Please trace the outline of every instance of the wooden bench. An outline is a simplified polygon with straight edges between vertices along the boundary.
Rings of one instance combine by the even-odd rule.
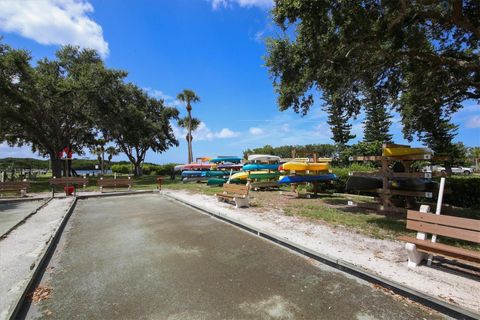
[[[232,184],[228,183],[223,185],[222,193],[215,195],[219,201],[235,202],[236,208],[245,207],[249,207],[249,197],[248,199],[249,187],[245,185]]]
[[[85,177],[67,177],[55,178],[55,177],[51,179],[50,178],[49,182],[52,188],[52,196],[54,196],[55,192],[55,187],[57,186],[61,186],[66,187],[73,186],[74,188],[74,195],[76,195],[77,189],[78,186],[81,185],[85,191],[86,186],[88,183],[88,179]]]
[[[11,193],[20,194],[21,197],[25,197],[29,188],[30,188],[30,182],[29,182],[25,180],[23,181],[15,181],[9,182],[11,181],[4,182],[0,182],[0,193],[2,196],[2,198],[5,193]]]
[[[408,267],[415,267],[428,257],[428,254],[435,254],[466,263],[472,263],[477,266],[480,265],[480,251],[475,251],[461,248],[432,241],[431,239],[427,239],[427,234],[433,234],[450,238],[463,240],[474,243],[480,243],[480,220],[476,219],[470,219],[444,215],[438,215],[431,213],[408,210],[407,215],[407,229],[413,230],[417,231],[417,238],[405,236],[397,238],[407,242],[405,247],[407,250],[409,258]]]
[[[128,191],[131,191],[131,186],[132,188],[133,183],[132,179],[130,177],[116,178],[104,179],[103,177],[98,180],[98,185],[100,188],[100,192],[104,192],[104,188],[109,187],[115,189],[120,187],[124,187],[128,188]]]

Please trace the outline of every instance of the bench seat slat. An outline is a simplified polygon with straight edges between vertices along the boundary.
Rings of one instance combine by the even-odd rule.
[[[408,210],[407,217],[409,220],[413,220],[442,225],[464,229],[476,231],[480,232],[480,220],[475,219],[471,219],[458,217],[445,215],[439,215],[428,213],[424,213],[417,211],[412,210]]]
[[[407,229],[414,230],[426,233],[439,235],[448,237],[458,239],[469,241],[477,243],[480,243],[480,232],[452,227],[429,223],[412,220],[407,220]]]
[[[399,240],[415,244],[417,246],[418,250],[430,253],[435,253],[444,255],[450,257],[473,262],[480,263],[480,251],[475,251],[444,244],[436,242],[432,242],[429,240],[424,240],[418,239],[411,237],[406,236],[402,236],[398,238]]]

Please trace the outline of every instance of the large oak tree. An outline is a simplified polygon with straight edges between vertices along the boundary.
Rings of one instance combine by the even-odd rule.
[[[278,101],[280,110],[291,108],[298,112],[306,113],[314,102],[312,91],[319,90],[331,114],[355,117],[368,102],[368,97],[373,96],[379,101],[385,101],[385,107],[391,107],[401,115],[404,127],[403,132],[406,138],[410,140],[416,135],[437,151],[444,151],[448,148],[455,133],[455,126],[451,124],[451,116],[462,107],[462,102],[469,99],[480,101],[480,2],[474,0],[424,1],[394,0],[381,1],[375,0],[319,0],[315,1],[277,0],[272,13],[275,21],[284,32],[283,36],[268,40],[268,54],[266,60],[279,96]],[[340,136],[345,137],[347,133],[343,132]]]
[[[57,51],[55,59],[42,59],[33,67],[31,63],[31,56],[27,51],[14,49],[0,42],[0,141],[5,141],[12,146],[30,145],[33,151],[50,157],[53,175],[61,176],[61,163],[59,152],[67,147],[77,153],[81,154],[84,148],[90,146],[94,143],[96,132],[91,115],[98,109],[107,88],[115,81],[120,81],[126,74],[121,71],[110,70],[106,68],[98,54],[92,50],[81,50],[77,47],[67,46]]]

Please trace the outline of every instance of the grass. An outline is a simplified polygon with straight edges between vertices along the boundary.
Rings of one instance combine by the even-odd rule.
[[[284,208],[284,212],[288,215],[302,216],[311,219],[323,221],[334,226],[343,226],[348,229],[376,238],[384,239],[385,238],[393,239],[398,236],[411,234],[405,228],[405,220],[400,217],[388,216],[365,212],[350,212],[325,205],[312,205],[307,204],[303,205],[291,205]]]

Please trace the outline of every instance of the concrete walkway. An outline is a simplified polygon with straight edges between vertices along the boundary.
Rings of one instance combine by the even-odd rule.
[[[41,257],[52,236],[57,229],[73,199],[55,199],[51,201],[23,224],[14,229],[6,238],[0,240],[0,319],[4,319],[12,308],[14,308],[19,297],[23,294],[25,287],[30,280],[32,275],[32,270]],[[30,202],[26,202],[22,204],[33,204]]]
[[[0,203],[0,236],[4,234],[33,211],[42,205],[45,202],[41,200],[35,200],[37,201],[11,202]]]
[[[406,319],[439,318],[424,309],[374,289],[371,285],[319,264],[222,222],[155,194],[80,200],[40,285],[53,288],[50,298],[30,307],[25,318],[66,319]]]

